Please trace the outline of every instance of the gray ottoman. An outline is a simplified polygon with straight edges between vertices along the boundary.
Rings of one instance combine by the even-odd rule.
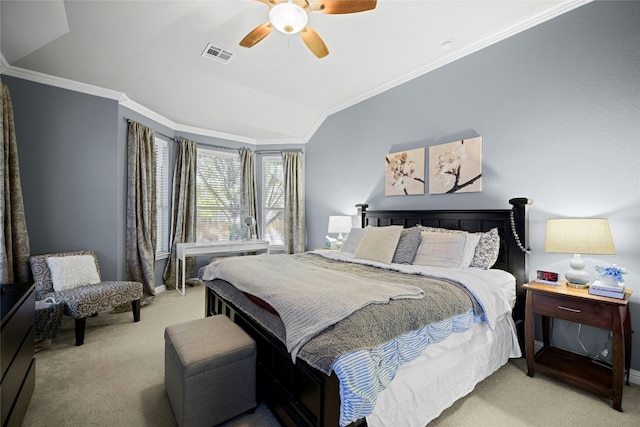
[[[178,425],[188,427],[195,426],[210,427],[242,413],[256,409],[256,346],[254,341],[238,326],[225,316],[218,315],[166,327],[165,332],[165,388]]]

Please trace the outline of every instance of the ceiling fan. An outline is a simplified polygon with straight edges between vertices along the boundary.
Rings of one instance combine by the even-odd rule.
[[[319,35],[308,24],[308,13],[341,14],[355,13],[375,9],[378,0],[255,0],[266,4],[270,7],[269,20],[255,28],[241,40],[240,46],[250,48],[262,40],[271,33],[274,28],[286,34],[294,34],[298,33],[305,44],[316,57],[323,58],[329,54],[327,47]]]

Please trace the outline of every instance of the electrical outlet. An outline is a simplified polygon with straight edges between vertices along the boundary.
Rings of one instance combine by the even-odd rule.
[[[608,349],[605,348],[601,353],[601,354],[603,357],[607,357],[608,353]]]

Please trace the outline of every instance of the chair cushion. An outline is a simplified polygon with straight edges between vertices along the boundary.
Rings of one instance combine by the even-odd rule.
[[[89,316],[99,312],[125,304],[142,298],[143,292],[143,287],[142,283],[129,281],[105,281],[99,283],[61,291],[54,294],[55,299],[64,303],[64,313],[77,319]]]

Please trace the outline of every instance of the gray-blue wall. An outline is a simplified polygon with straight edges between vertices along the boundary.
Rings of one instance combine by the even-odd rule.
[[[519,196],[531,197],[535,203],[530,209],[530,273],[543,269],[561,272],[567,271],[570,255],[544,253],[546,219],[558,217],[609,217],[617,254],[609,256],[585,256],[588,270],[593,274],[593,266],[602,263],[616,263],[628,269],[626,285],[635,290],[631,306],[633,328],[640,331],[640,265],[640,28],[640,2],[593,2],[411,81],[329,117],[307,145],[306,192],[308,248],[322,246],[330,214],[356,214],[355,203],[368,203],[371,209],[509,208],[508,199]],[[384,197],[384,155],[398,150],[431,146],[479,135],[483,137],[483,190],[478,193]],[[576,338],[576,325],[556,321],[556,343],[582,352]],[[585,327],[583,341],[591,352],[599,353],[607,339],[606,333]],[[635,339],[632,368],[640,371],[640,340]]]
[[[119,256],[124,240],[124,230],[120,227],[125,201],[122,184],[122,163],[126,157],[126,149],[119,144],[116,123],[118,115],[118,102],[15,78],[3,76],[2,80],[9,87],[13,105],[25,209],[32,254],[85,249],[95,250],[98,256],[103,277],[115,279],[118,271],[124,271],[124,259]]]
[[[117,101],[3,75],[1,80],[9,87],[13,105],[26,215],[32,254],[36,254],[83,249],[94,249],[98,256],[104,279],[125,279],[125,251],[127,156],[127,120],[133,120],[151,128],[161,137],[190,139],[203,145],[236,148],[242,147],[257,149],[253,145],[219,138],[175,131],[135,111],[119,105]],[[162,276],[167,258],[159,258],[156,263],[156,286],[163,284]],[[258,151],[305,148],[301,145],[271,145],[258,147]],[[174,164],[177,144],[170,143],[170,165]],[[258,187],[261,180],[261,158],[259,154],[256,160]],[[208,261],[208,257],[197,260],[199,267]]]

